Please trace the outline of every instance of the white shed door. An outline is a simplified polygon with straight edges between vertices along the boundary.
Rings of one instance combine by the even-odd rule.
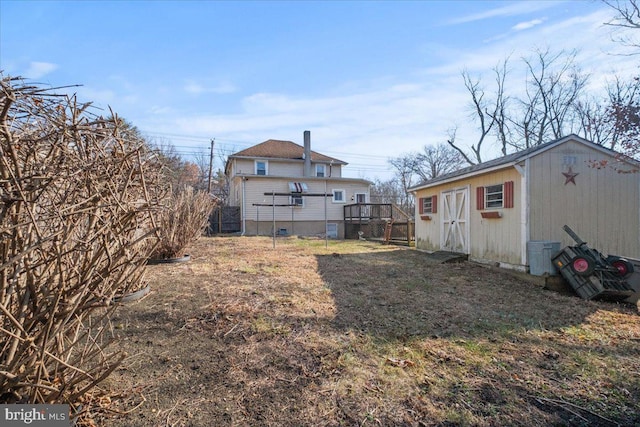
[[[443,192],[441,199],[443,204],[442,208],[441,239],[440,245],[442,250],[469,254],[468,235],[469,237],[468,221],[469,211],[468,200],[469,188],[462,188]]]

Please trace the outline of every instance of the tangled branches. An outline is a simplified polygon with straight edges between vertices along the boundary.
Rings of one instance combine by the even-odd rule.
[[[202,235],[208,224],[209,216],[216,205],[210,195],[201,191],[196,191],[188,187],[167,197],[163,211],[158,216],[158,224],[159,242],[151,256],[155,259],[163,259],[174,258],[184,256],[181,252],[191,243],[198,239]]]
[[[27,85],[21,80],[0,76],[0,402],[73,402],[109,375],[122,359],[122,355],[105,352],[109,317],[114,307],[114,296],[138,289],[143,281],[144,263],[153,247],[148,241],[157,239],[154,214],[163,196],[160,191],[161,175],[159,166],[143,142],[120,130],[118,119],[105,119],[88,114],[88,104],[79,104],[74,97],[58,95],[50,89]]]

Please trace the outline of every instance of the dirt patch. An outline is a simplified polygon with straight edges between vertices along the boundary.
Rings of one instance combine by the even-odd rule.
[[[464,425],[632,425],[640,422],[640,321],[635,306],[589,301],[548,291],[528,277],[470,263],[436,264],[417,251],[359,241],[331,242],[326,249],[324,240],[281,238],[273,250],[270,238],[219,237],[202,239],[189,250],[192,260],[186,263],[150,266],[147,276],[153,290],[144,300],[121,307],[114,322],[115,345],[130,354],[124,364],[104,385],[103,410],[95,413],[96,422],[117,426],[171,425],[294,426],[395,425],[399,426]]]

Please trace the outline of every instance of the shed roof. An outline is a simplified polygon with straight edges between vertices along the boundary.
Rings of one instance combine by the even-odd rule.
[[[453,181],[460,179],[511,166],[559,145],[571,140],[587,145],[612,156],[620,156],[621,154],[615,151],[589,141],[574,134],[570,135],[520,151],[498,158],[478,164],[463,168],[453,172],[439,176],[433,179],[422,182],[408,189],[414,191],[424,188],[426,188],[449,181]],[[631,159],[623,159],[630,163],[636,163]]]
[[[228,157],[233,158],[241,157],[260,158],[267,158],[293,160],[303,160],[304,147],[293,142],[289,141],[269,139],[268,140],[233,154]],[[311,153],[311,160],[315,162],[323,162],[341,164],[346,165],[347,163],[341,160],[318,153],[312,150]]]

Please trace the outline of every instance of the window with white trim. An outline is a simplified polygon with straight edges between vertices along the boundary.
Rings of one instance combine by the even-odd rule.
[[[302,195],[294,195],[290,196],[289,204],[293,206],[291,207],[304,207],[304,199]]]
[[[367,195],[366,193],[355,193],[354,198],[355,196],[355,202],[361,204],[362,204],[366,203]]]
[[[503,184],[497,184],[499,185],[486,186],[484,191],[485,195],[485,208],[503,208],[504,193],[504,189]]]
[[[346,203],[345,192],[345,190],[341,189],[333,189],[332,192],[333,196],[332,201],[334,203]]]
[[[261,175],[266,176],[268,173],[268,162],[266,161],[256,160],[255,163],[255,174],[257,175]]]
[[[325,177],[326,175],[326,165],[322,164],[316,164],[316,177]]]

